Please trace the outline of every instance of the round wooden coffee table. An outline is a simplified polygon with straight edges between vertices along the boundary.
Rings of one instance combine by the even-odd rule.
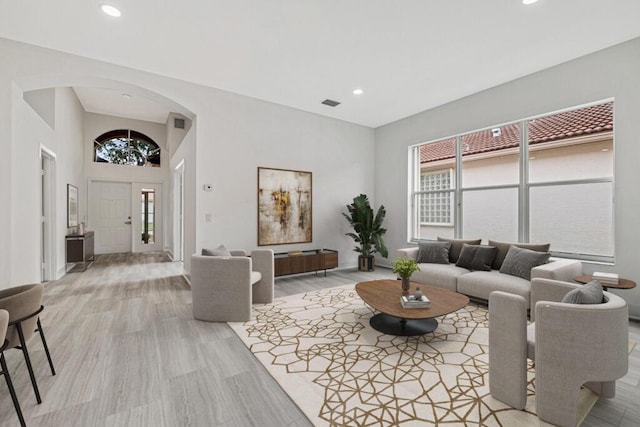
[[[467,296],[445,289],[420,283],[412,282],[410,288],[412,292],[417,286],[430,301],[430,306],[426,308],[413,308],[407,309],[403,308],[400,299],[402,294],[401,281],[397,280],[375,280],[357,283],[355,287],[357,293],[365,303],[380,312],[374,315],[370,320],[370,325],[376,330],[390,335],[407,336],[422,335],[434,331],[438,325],[436,318],[456,311],[467,305],[470,300]]]

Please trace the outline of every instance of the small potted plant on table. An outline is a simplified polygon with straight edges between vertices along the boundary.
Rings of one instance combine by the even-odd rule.
[[[400,258],[396,258],[392,263],[393,268],[392,271],[400,276],[402,280],[402,290],[403,296],[409,295],[410,279],[411,275],[416,271],[421,270],[414,259]]]

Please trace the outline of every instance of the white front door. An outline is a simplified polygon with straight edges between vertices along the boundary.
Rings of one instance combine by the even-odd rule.
[[[93,181],[91,187],[91,222],[90,227],[94,230],[95,242],[95,254],[118,253],[126,253],[132,251],[131,183],[125,183],[97,181]]]

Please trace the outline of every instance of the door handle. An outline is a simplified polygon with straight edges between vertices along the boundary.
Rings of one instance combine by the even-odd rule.
[[[125,221],[124,224],[130,224],[133,222],[129,221]]]

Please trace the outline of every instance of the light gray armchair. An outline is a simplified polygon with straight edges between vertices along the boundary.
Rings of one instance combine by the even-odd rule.
[[[559,302],[570,291],[583,285],[547,279],[538,278],[531,281],[531,319],[536,321],[528,326],[525,300],[521,296],[496,291],[491,293],[489,301],[489,380],[491,396],[517,409],[523,409],[526,403],[527,371],[526,361],[527,357],[535,362],[536,413],[541,420],[560,426],[575,426],[578,421],[578,404],[580,387],[584,385],[602,397],[613,397],[615,393],[615,381],[625,375],[628,369],[628,308],[624,299],[604,291],[604,302],[600,304],[572,304]]]
[[[274,287],[274,252],[269,249],[252,250],[250,257],[244,256],[244,251],[231,251],[233,256],[206,256],[194,254],[191,258],[191,284],[193,301],[192,306],[194,319],[214,322],[247,321],[251,319],[251,303],[269,303],[273,301]]]

